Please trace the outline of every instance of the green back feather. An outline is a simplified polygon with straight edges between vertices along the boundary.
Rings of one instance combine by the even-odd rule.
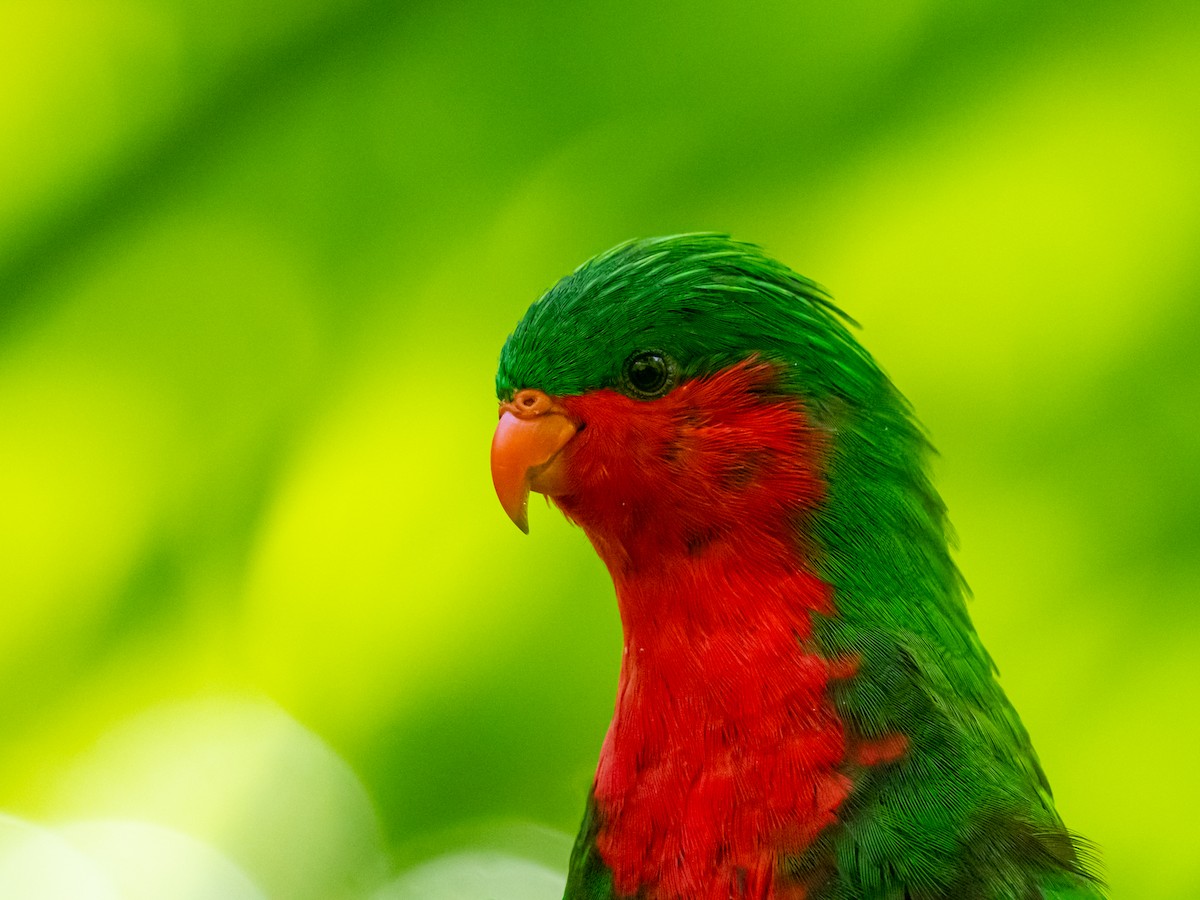
[[[825,505],[796,526],[815,573],[834,587],[835,615],[816,621],[814,648],[827,657],[857,656],[859,673],[833,686],[833,699],[851,734],[868,738],[900,732],[910,740],[909,752],[898,762],[853,772],[856,788],[840,810],[840,821],[801,857],[787,861],[796,876],[820,883],[822,898],[1101,897],[1101,891],[1053,808],[1049,787],[1023,726],[994,678],[993,666],[974,631],[964,604],[965,587],[949,554],[945,509],[927,474],[928,443],[904,399],[853,337],[843,316],[820,287],[753,248],[710,233],[628,242],[583,265],[534,304],[504,345],[496,391],[503,400],[525,386],[564,396],[619,385],[623,361],[635,352],[652,349],[670,354],[686,378],[704,376],[755,355],[780,364],[786,390],[798,396],[812,422],[830,434]],[[568,897],[611,897],[602,865],[586,848],[577,848]],[[580,843],[594,827],[589,810]]]

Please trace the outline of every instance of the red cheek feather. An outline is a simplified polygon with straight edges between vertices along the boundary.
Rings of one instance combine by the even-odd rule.
[[[778,393],[776,366],[752,361],[682,385],[657,401],[638,401],[609,389],[559,400],[564,410],[584,426],[564,452],[569,484],[554,499],[566,515],[583,526],[616,578],[625,567],[655,566],[682,554],[697,555],[709,545],[740,551],[750,544],[782,561],[794,562],[795,549],[790,520],[819,503],[825,490],[819,473],[823,447],[822,436],[808,425],[795,400]]]
[[[904,752],[904,745],[888,740],[855,745],[855,759],[849,761],[846,731],[827,693],[830,682],[854,676],[857,659],[824,659],[810,645],[811,613],[834,614],[832,589],[810,572],[796,539],[797,523],[823,500],[824,437],[809,425],[797,401],[776,389],[778,370],[766,363],[752,361],[679,387],[658,401],[639,401],[605,390],[559,401],[583,427],[564,451],[568,488],[553,500],[587,532],[614,577],[624,627],[625,647],[614,717],[601,753],[594,789],[601,825],[596,844],[620,895],[651,900],[804,897],[804,887],[781,878],[781,861],[806,849],[835,819],[852,786],[846,763],[874,764]]]

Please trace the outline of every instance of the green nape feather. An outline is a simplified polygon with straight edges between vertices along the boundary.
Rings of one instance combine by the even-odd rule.
[[[965,587],[949,553],[945,509],[927,474],[928,443],[905,400],[852,336],[843,317],[821,288],[750,246],[714,234],[695,234],[626,243],[580,267],[534,304],[505,344],[496,383],[501,400],[528,386],[561,396],[620,386],[623,363],[631,354],[653,348],[677,362],[680,380],[705,376],[754,356],[780,364],[785,390],[798,397],[810,421],[829,435],[825,503],[795,526],[812,571],[832,587],[836,614],[815,621],[815,645],[824,658],[857,658],[857,676],[831,683],[832,698],[851,738],[867,740],[898,734],[908,736],[908,751],[895,763],[853,769],[854,789],[838,811],[839,821],[785,866],[798,882],[817,886],[811,900],[934,900],[938,898],[1102,898],[1086,849],[1062,824],[1028,735],[995,679],[994,669],[973,628],[964,604]],[[577,845],[567,898],[613,898],[606,871],[589,842],[595,825],[590,807]]]

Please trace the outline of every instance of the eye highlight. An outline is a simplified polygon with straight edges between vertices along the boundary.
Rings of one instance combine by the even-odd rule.
[[[624,386],[628,394],[638,399],[655,399],[665,395],[674,387],[676,374],[674,365],[668,357],[657,351],[643,351],[630,356],[625,362],[623,376]]]

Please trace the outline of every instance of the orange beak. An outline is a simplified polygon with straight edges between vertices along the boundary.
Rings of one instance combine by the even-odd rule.
[[[494,486],[503,508],[512,520],[523,532],[528,533],[527,495],[531,489],[551,496],[565,489],[565,472],[559,456],[562,449],[576,433],[579,427],[543,391],[523,388],[510,402],[501,404],[499,421],[491,446],[491,467]]]

